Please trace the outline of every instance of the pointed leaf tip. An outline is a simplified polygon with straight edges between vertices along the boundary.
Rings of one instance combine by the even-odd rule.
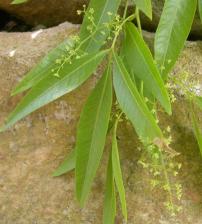
[[[151,0],[134,0],[135,3],[138,9],[139,8],[151,21],[152,19],[152,5]]]
[[[61,58],[61,55],[66,54],[66,52],[70,50],[74,45],[74,41],[71,39],[66,39],[55,48],[48,52],[46,56],[42,58],[43,59],[27,73],[20,82],[16,85],[14,89],[12,89],[11,95],[13,96],[29,89],[38,83],[43,79],[48,76],[52,76],[53,74],[52,70],[54,70],[58,65],[56,62],[56,60]]]
[[[76,156],[75,149],[73,149],[73,150],[64,160],[60,165],[54,172],[52,175],[53,177],[57,177],[66,173],[74,169],[75,167],[76,160]]]
[[[113,224],[115,220],[116,212],[116,197],[115,184],[113,171],[112,164],[112,153],[110,153],[109,162],[108,160],[107,176],[105,186],[105,194],[104,201],[103,218],[103,224]]]
[[[52,75],[44,78],[32,88],[17,106],[13,112],[9,115],[5,124],[6,129],[10,127],[23,118],[34,111],[47,104],[53,101],[67,93],[71,92],[85,82],[95,70],[104,57],[108,51],[104,50],[99,52],[100,53],[89,54],[80,58],[81,59],[75,59],[74,63],[70,65],[68,63],[64,64],[60,72],[60,77],[58,78]]]
[[[119,195],[121,206],[122,213],[124,217],[125,221],[127,221],[127,212],[126,197],[124,185],[121,168],[119,155],[117,139],[117,128],[119,120],[120,119],[117,119],[114,126],[112,141],[112,164],[114,177],[116,185]]]
[[[21,4],[27,2],[29,0],[15,0],[10,3],[14,5],[17,4]]]

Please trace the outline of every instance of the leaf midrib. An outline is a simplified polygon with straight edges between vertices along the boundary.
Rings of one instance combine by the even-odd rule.
[[[97,25],[97,28],[99,26],[105,11],[110,0],[107,0],[103,10],[100,17],[99,18]],[[88,49],[90,44],[91,44],[91,42],[95,40],[94,39],[93,37],[91,40],[90,38],[90,41],[89,40],[87,47],[86,45],[86,49]]]
[[[150,114],[146,112],[142,108],[136,99],[133,93],[133,92],[130,87],[128,88],[130,93],[132,96],[132,97],[138,106],[138,107],[140,111],[144,116],[145,118],[146,116],[147,120],[149,120],[149,122],[151,122],[155,128],[157,132],[159,132],[159,130],[154,126],[156,126],[154,122],[149,119],[147,117],[149,116],[150,118]],[[128,84],[128,83],[125,77],[122,73],[122,70],[120,66],[119,67],[119,63],[117,63],[117,60],[115,56],[116,64],[118,65],[119,69],[120,70],[122,75],[121,75],[124,81],[127,86],[130,86],[126,84]],[[158,134],[160,135],[160,133],[158,133]],[[141,102],[141,97],[140,100]]]
[[[102,93],[101,94],[101,99],[98,106],[96,113],[95,121],[93,126],[92,139],[95,139],[95,135],[97,130],[97,124],[100,112],[101,105],[103,104],[103,101],[106,89],[108,77],[109,75],[109,70],[107,70],[106,80],[105,81]],[[89,162],[92,157],[90,157],[90,153],[95,150],[93,150],[94,141],[92,140],[90,144],[89,154],[87,166],[85,170],[85,177],[86,177],[88,172],[87,172],[89,169]],[[82,190],[85,189],[86,182],[86,178],[84,178]],[[81,200],[84,197],[82,192]]]
[[[122,77],[124,81],[127,86],[129,86],[128,90],[129,88],[130,93],[135,101],[137,105],[138,105],[141,110],[139,111],[142,111],[143,114],[145,115],[145,114],[144,110],[142,110],[142,106],[141,108],[137,100],[134,95],[132,90],[131,90],[130,86],[129,85],[131,84],[128,85],[128,83],[125,77],[122,73],[123,73],[121,67],[120,68],[118,61],[117,63],[117,59],[115,59],[116,61],[117,66],[118,64],[119,72],[120,70],[122,75],[120,76]]]
[[[165,65],[165,61],[167,56],[168,50],[168,48],[170,44],[169,45],[171,37],[171,36],[173,32],[173,28],[176,20],[178,9],[179,11],[179,4],[178,7],[174,7],[174,14],[173,12],[174,16],[171,17],[174,17],[173,22],[171,23],[172,25],[169,31],[169,37],[168,39],[166,38],[167,39],[166,44],[167,42],[166,47],[166,51],[164,52],[166,52],[163,57],[162,65]],[[177,1],[180,5],[181,0],[177,0]]]
[[[97,60],[95,59],[99,57],[97,56],[100,56],[106,52],[104,51],[101,52],[94,57],[92,57],[84,63],[76,68],[76,69],[69,73],[68,76],[66,75],[59,81],[53,85],[52,85],[48,88],[41,94],[36,97],[38,98],[36,98],[31,102],[28,102],[30,103],[26,106],[29,106],[31,103],[32,105],[34,101],[35,103],[38,99],[39,98],[40,98],[47,94],[47,93],[50,89],[54,89],[55,86],[57,86],[67,78],[68,78],[74,74],[76,72],[87,64],[94,60]],[[22,111],[26,111],[26,108],[28,107],[24,107]],[[44,104],[45,106],[48,102],[45,104]],[[19,113],[20,112],[16,113],[19,114]],[[56,97],[55,99],[57,99]]]
[[[117,128],[118,124],[118,119],[115,124],[113,136],[113,140],[112,149],[113,150],[112,155],[112,163],[113,169],[118,166],[118,169],[116,171],[116,175],[114,175],[115,182],[118,190],[119,191],[119,195],[121,203],[122,210],[125,220],[127,220],[127,210],[126,201],[125,190],[123,181],[123,177],[120,164],[120,159],[118,149],[118,143],[116,137]],[[114,159],[113,155],[114,155],[116,159],[114,160],[117,162],[113,163]],[[120,179],[118,178],[121,177]]]
[[[151,72],[153,75],[155,83],[160,91],[161,92],[165,94],[166,93],[162,90],[163,89],[159,87],[159,84],[164,84],[162,83],[158,83],[161,82],[152,70],[150,69],[149,64],[142,53],[135,41],[133,36],[131,32],[132,32],[131,29],[128,29],[129,35],[130,33],[131,38],[136,46],[137,46],[138,51],[142,57],[146,65],[148,71],[152,71]],[[155,72],[158,72],[158,70],[156,69],[157,71]]]
[[[40,94],[37,98],[37,99],[42,96],[46,94],[45,93],[56,86],[62,82],[67,78],[68,78],[74,74],[71,74],[76,72],[89,63],[91,62],[89,61],[97,60],[95,59],[99,56],[97,55],[96,54],[96,58],[91,58],[87,61],[81,65],[79,66],[74,70],[68,74],[68,76],[66,75],[61,79],[53,85],[51,85],[48,89],[47,88],[45,92],[42,93],[44,94]]]
[[[27,79],[26,77],[17,85],[18,86],[14,89],[13,94],[21,93],[19,92],[24,91],[32,87],[34,85],[32,84],[35,80],[39,79],[39,80],[36,84],[42,80],[42,79],[46,78],[49,74],[47,74],[42,78],[38,78],[44,73],[48,73],[49,70],[55,66],[54,63],[55,63],[54,59],[49,59],[47,58],[48,62],[49,61],[48,65],[44,66],[45,61],[41,61],[38,66],[37,64],[27,75]],[[62,55],[62,52],[65,52],[65,49],[61,48],[57,48],[59,49],[57,50],[61,52]],[[38,74],[37,76],[33,75],[35,74],[37,70],[41,70],[36,73]],[[48,53],[47,55],[44,57],[48,57]],[[54,50],[55,49],[51,50],[54,51]],[[48,52],[51,53],[51,52],[52,51]],[[39,65],[40,67],[40,68],[38,67]],[[30,82],[28,83],[26,82]],[[30,83],[31,82],[31,85]]]

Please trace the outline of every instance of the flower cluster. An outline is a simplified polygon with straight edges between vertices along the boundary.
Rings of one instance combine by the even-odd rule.
[[[53,76],[60,78],[60,72],[66,63],[67,64],[72,64],[74,60],[74,59],[78,59],[88,54],[84,49],[83,46],[88,40],[92,39],[96,42],[101,42],[101,46],[109,42],[115,43],[117,38],[119,35],[121,31],[122,26],[120,25],[122,21],[120,16],[119,15],[115,15],[110,12],[107,13],[110,18],[109,19],[110,23],[105,23],[99,24],[99,26],[95,24],[95,19],[94,14],[95,12],[93,8],[91,8],[87,10],[85,5],[83,5],[83,10],[77,10],[77,14],[80,15],[84,14],[86,19],[88,20],[87,23],[86,30],[88,34],[86,38],[85,39],[81,39],[79,35],[74,35],[70,37],[63,53],[60,58],[56,59],[55,63],[55,67],[52,70]]]
[[[156,138],[153,143],[145,144],[145,148],[139,161],[137,162],[145,169],[147,169],[151,178],[150,181],[150,185],[152,189],[157,188],[162,190],[167,193],[167,198],[164,204],[172,216],[174,216],[183,209],[180,205],[180,201],[182,196],[182,188],[181,184],[176,182],[176,178],[182,165],[179,163],[174,161],[174,158],[179,154],[169,146],[172,142],[172,138],[170,134],[170,127],[166,127],[168,128],[163,132],[168,134],[168,137],[162,140]]]
[[[179,95],[186,97],[187,99],[191,99],[195,96],[200,95],[202,87],[201,86],[197,80],[195,79],[194,75],[187,72],[184,72],[182,73],[174,75],[172,73],[169,77],[168,83],[166,85],[167,89],[168,89],[170,94],[171,102],[174,102],[176,99],[175,95],[176,91]]]

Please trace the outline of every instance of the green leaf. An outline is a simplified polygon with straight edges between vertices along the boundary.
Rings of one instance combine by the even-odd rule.
[[[68,155],[62,163],[53,174],[53,176],[59,176],[64,174],[74,169],[75,169],[76,159],[76,153],[75,149],[69,154],[71,155]],[[113,126],[113,122],[111,121],[109,121],[107,135],[110,132]]]
[[[202,97],[198,96],[195,96],[194,99],[194,101],[198,107],[202,110]]]
[[[105,191],[104,205],[103,216],[103,224],[113,224],[115,220],[116,212],[116,195],[115,188],[113,171],[112,164],[112,156],[110,152],[110,156],[108,164],[107,175]]]
[[[58,176],[62,175],[74,169],[75,167],[76,159],[76,155],[75,150],[71,150],[73,151],[69,154],[71,155],[68,155],[62,163],[55,171],[53,174],[53,176],[57,177]]]
[[[135,3],[137,7],[138,8],[147,16],[152,20],[152,7],[151,0],[134,0]]]
[[[36,86],[35,85],[22,100],[8,118],[6,123],[1,130],[2,131],[8,128],[22,118],[39,108],[51,102],[67,93],[71,92],[83,83],[92,73],[96,68],[108,51],[101,51],[100,53],[92,54],[88,55],[76,60],[73,64],[66,63],[60,71],[60,76],[58,77],[53,76],[49,76],[40,81]]]
[[[158,70],[158,69],[154,63],[152,55],[149,49],[142,38],[134,24],[130,23],[126,23],[126,37],[123,44],[122,54],[124,57],[124,62],[126,62],[127,66],[138,79],[143,80],[144,86],[147,90],[151,92],[156,99],[160,101],[161,104],[170,115],[171,113],[171,106],[168,93],[165,87],[164,83]]]
[[[81,114],[77,132],[76,153],[76,194],[81,206],[83,206],[87,198],[89,192],[99,164],[104,148],[106,135],[107,133],[112,103],[112,89],[111,70],[112,69],[108,68],[98,83],[88,99],[86,104]]]
[[[80,36],[82,43],[81,50],[85,52],[92,53],[97,52],[101,47],[103,42],[106,38],[109,32],[103,24],[103,23],[107,23],[111,21],[116,13],[120,4],[120,0],[111,1],[109,0],[99,0],[101,1],[92,0],[89,5],[89,9],[93,8],[96,13],[94,15],[94,24],[97,26],[97,30],[91,38],[90,35],[91,35],[87,29],[90,24],[89,20],[86,16],[81,27]],[[73,44],[71,40],[66,40],[51,51],[33,68],[17,86],[12,92],[12,95],[14,95],[24,91],[28,89],[36,84],[41,80],[47,76],[49,76],[53,73],[52,71],[57,65],[56,60],[61,58],[61,56],[66,54],[67,50],[70,49]],[[113,13],[112,17],[107,15],[109,11]],[[101,31],[105,31],[106,35],[101,34]]]
[[[198,5],[199,13],[201,21],[202,23],[202,0],[198,0]]]
[[[197,122],[196,116],[193,110],[191,111],[192,121],[192,122],[194,130],[194,132],[196,139],[197,140],[201,155],[202,155],[202,133],[198,125],[198,120]]]
[[[125,67],[120,57],[116,55],[114,55],[114,74],[113,78],[114,82],[114,86],[118,102],[119,102],[120,106],[123,111],[127,116],[132,123],[137,133],[142,140],[147,141],[152,141],[157,137],[161,138],[163,137],[162,133],[155,120],[151,112],[149,111],[145,102],[140,95],[135,85]]]
[[[14,0],[14,2],[13,0],[11,4],[21,4],[27,2],[29,0]]]
[[[125,219],[127,222],[127,211],[125,195],[125,191],[122,177],[122,173],[121,171],[119,155],[117,141],[116,135],[118,122],[118,118],[115,123],[113,132],[112,147],[112,162],[113,170],[116,186],[118,191],[121,204],[122,212]]]
[[[155,37],[155,42],[154,46],[155,54],[155,59],[157,62],[164,78],[166,78],[168,74],[175,64],[178,57],[190,32],[194,17],[196,9],[197,4],[197,0],[166,0],[159,24]]]
[[[71,48],[72,45],[73,47],[73,43],[70,39],[66,40],[59,45],[48,53],[35,67],[31,69],[23,79],[15,88],[12,92],[12,95],[15,95],[26,90],[30,88],[36,84],[41,80],[46,77],[51,75],[54,74],[52,70],[58,66],[56,63],[56,60],[61,58],[61,56],[66,54],[67,50]]]
[[[85,43],[82,47],[81,49],[85,50],[84,51],[92,53],[93,52],[97,52],[103,44],[103,43],[106,39],[108,35],[109,31],[104,24],[111,22],[116,14],[118,9],[121,2],[121,0],[95,0],[91,0],[88,7],[87,14],[84,18],[81,28],[80,34],[80,38],[83,40],[89,37],[90,33],[87,29],[88,27],[92,25],[88,18],[89,13],[88,13],[90,9],[94,9],[93,17],[94,15],[94,23],[96,26],[96,31],[94,35],[87,41]],[[108,15],[109,12],[113,14],[110,16]],[[103,35],[103,32],[105,32],[105,35]],[[102,33],[100,32],[103,31]]]

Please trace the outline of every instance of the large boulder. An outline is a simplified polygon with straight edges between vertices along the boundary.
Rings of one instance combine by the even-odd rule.
[[[1,9],[15,16],[28,24],[33,26],[40,25],[44,25],[48,27],[56,25],[65,21],[67,21],[75,23],[80,23],[82,18],[81,17],[77,15],[77,10],[83,8],[83,4],[87,4],[88,0],[30,0],[26,3],[18,5],[13,5],[11,4],[12,0],[1,0],[0,3],[0,9]]]
[[[34,26],[39,25],[44,25],[48,27],[56,25],[65,21],[68,21],[74,23],[81,23],[82,18],[76,14],[77,9],[81,9],[84,4],[88,4],[89,0],[34,0],[30,0],[26,3],[18,5],[11,5],[12,0],[0,0],[0,9],[10,13],[23,21],[28,24]],[[152,0],[153,8],[153,20],[151,21],[142,15],[142,20],[143,28],[150,31],[154,31],[157,27],[162,10],[164,2],[164,0]],[[191,34],[192,34],[194,38],[202,38],[202,26],[197,12],[193,25]],[[130,13],[134,10],[130,5]]]
[[[75,199],[74,194],[74,172],[54,179],[51,174],[74,146],[75,140],[76,127],[82,107],[90,91],[94,86],[100,71],[96,74],[77,90],[42,108],[18,123],[10,130],[0,134],[0,224],[25,224],[29,223],[46,224],[62,224],[66,223],[79,224],[102,224],[103,191],[105,179],[108,150],[110,146],[108,141],[100,169],[93,185],[89,200],[85,208],[81,209]],[[150,176],[137,162],[141,155],[138,149],[139,143],[132,127],[129,123],[122,123],[118,133],[119,144],[122,168],[127,196],[128,209],[129,215],[128,224],[172,224],[201,224],[202,216],[202,162],[197,144],[194,138],[187,109],[187,104],[183,97],[179,97],[175,103],[172,118],[162,114],[162,126],[170,125],[174,141],[172,146],[182,154],[174,160],[182,163],[182,168],[174,183],[181,183],[183,187],[183,196],[181,202],[183,210],[178,216],[171,218],[164,207],[165,195],[162,191],[151,191],[149,183]],[[57,27],[52,28],[36,33],[0,33],[0,124],[19,101],[22,96],[10,97],[10,91],[24,74],[28,71],[51,49],[78,29],[78,27],[65,23]],[[188,42],[175,69],[176,75],[185,70],[202,78],[202,56],[201,52],[202,42]],[[120,212],[115,223],[123,223]],[[147,39],[151,39],[151,35],[147,33]]]

